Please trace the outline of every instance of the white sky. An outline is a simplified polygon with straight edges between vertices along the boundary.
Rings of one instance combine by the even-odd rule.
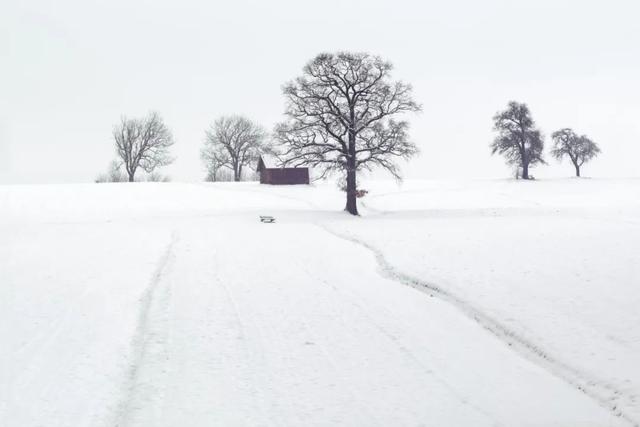
[[[308,2],[289,0],[260,1],[58,0],[3,0],[0,9],[0,183],[90,182],[107,167],[114,154],[111,130],[121,115],[140,116],[153,109],[159,111],[177,138],[173,152],[178,161],[166,171],[177,181],[200,180],[204,174],[198,157],[206,126],[221,114],[242,113],[271,129],[282,117],[284,102],[280,89],[284,82],[300,74],[302,66],[319,52],[343,50],[365,51],[380,55],[396,64],[394,76],[412,84],[424,111],[412,117],[412,136],[423,153],[404,168],[406,177],[497,177],[511,175],[501,158],[490,156],[492,116],[511,99],[528,103],[539,126],[548,137],[557,128],[569,126],[599,142],[604,154],[583,170],[586,176],[640,176],[640,126],[640,3],[636,0],[439,1],[369,0],[347,1],[327,0]],[[550,160],[550,166],[533,170],[535,176],[570,176],[573,167]]]

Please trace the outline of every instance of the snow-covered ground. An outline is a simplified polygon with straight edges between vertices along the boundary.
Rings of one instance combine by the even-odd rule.
[[[0,426],[255,426],[259,425],[592,426],[638,425],[640,414],[640,180],[577,180],[532,181],[432,181],[370,184],[362,217],[354,218],[339,211],[344,201],[334,185],[274,187],[251,184],[121,184],[0,187]],[[258,215],[275,215],[276,224],[261,224]]]

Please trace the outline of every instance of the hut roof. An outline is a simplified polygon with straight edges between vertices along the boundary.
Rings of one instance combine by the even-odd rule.
[[[257,167],[257,171],[259,171],[263,168],[269,169],[274,168],[278,168],[282,167],[282,161],[275,156],[270,154],[261,154],[258,163]]]

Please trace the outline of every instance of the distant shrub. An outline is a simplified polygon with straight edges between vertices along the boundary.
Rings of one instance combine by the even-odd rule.
[[[168,175],[164,175],[156,171],[153,172],[143,177],[143,180],[147,182],[169,182],[172,180],[171,179]]]
[[[121,170],[121,166],[119,162],[114,159],[110,164],[108,172],[103,174],[98,175],[98,176],[95,180],[96,183],[121,182],[127,182],[128,179],[125,173]]]

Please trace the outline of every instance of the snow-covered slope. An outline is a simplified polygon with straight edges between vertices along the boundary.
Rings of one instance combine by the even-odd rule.
[[[416,282],[421,287],[436,287],[445,292],[445,296],[464,311],[480,313],[484,323],[526,356],[580,388],[595,399],[638,422],[640,416],[640,264],[640,180],[583,180],[570,179],[535,182],[499,181],[455,182],[410,182],[400,191],[392,188],[379,191],[366,201],[371,214],[355,225],[340,228],[343,233],[378,252],[385,263],[401,274],[404,282]]]
[[[272,187],[253,184],[122,184],[0,187],[0,426],[342,425],[611,426],[637,424],[640,418],[640,362],[639,307],[640,181],[561,180],[545,182],[476,181],[462,182],[410,182],[400,189],[389,183],[373,183],[360,219],[341,213],[342,195],[332,187]],[[276,224],[260,224],[258,215],[275,215]]]

